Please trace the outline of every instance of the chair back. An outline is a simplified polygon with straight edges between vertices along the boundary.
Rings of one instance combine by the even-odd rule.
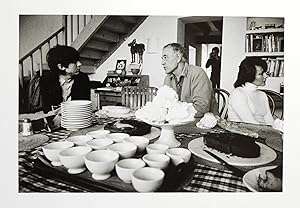
[[[221,118],[227,119],[228,115],[227,110],[228,100],[230,93],[227,91],[223,89],[218,88],[214,88],[213,90],[218,106],[219,113]]]
[[[262,91],[266,93],[268,99],[271,112],[272,116],[275,118],[283,119],[283,96],[279,93],[275,91],[264,89],[259,89]]]
[[[153,99],[156,95],[158,89],[154,87],[142,87],[130,86],[126,86],[122,88],[121,95],[121,99],[122,105],[128,107],[132,110],[138,110],[148,102],[153,100]]]

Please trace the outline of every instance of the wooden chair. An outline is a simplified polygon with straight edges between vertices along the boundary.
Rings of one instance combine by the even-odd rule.
[[[272,116],[275,118],[283,119],[283,96],[279,93],[275,91],[264,89],[259,89],[264,92],[265,92],[268,98],[269,102],[269,104]],[[277,113],[276,111],[277,109]]]
[[[227,119],[228,115],[227,110],[227,104],[230,93],[227,91],[223,89],[218,88],[214,88],[213,91],[217,102],[220,115],[221,118]]]
[[[130,86],[126,86],[122,88],[121,95],[121,99],[122,105],[128,107],[133,110],[137,110],[141,108],[143,106],[149,101],[152,101],[153,99],[156,95],[158,89],[154,87],[142,87]]]

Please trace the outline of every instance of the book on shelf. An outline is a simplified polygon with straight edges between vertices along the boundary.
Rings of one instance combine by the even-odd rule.
[[[279,72],[278,76],[281,77],[285,76],[284,75],[284,60],[282,60],[280,66]]]
[[[262,49],[263,41],[263,37],[260,35],[256,35],[253,39],[253,52],[260,52],[264,51]]]
[[[277,34],[263,34],[265,35],[259,34],[247,34],[246,37],[246,52],[281,52],[285,51],[283,49],[284,40],[283,37]]]
[[[278,58],[271,58],[263,59],[266,61],[267,65],[267,73],[268,73],[270,77],[283,77],[284,61],[285,60],[281,57],[276,57]]]
[[[279,72],[280,63],[281,61],[280,60],[276,58],[275,60],[274,71],[274,77],[277,77]]]

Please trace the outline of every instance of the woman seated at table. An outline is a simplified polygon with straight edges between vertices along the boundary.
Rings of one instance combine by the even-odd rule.
[[[259,86],[263,86],[266,84],[266,80],[268,76],[266,72],[267,68],[267,65],[265,61],[259,58],[253,57],[248,57],[243,60],[240,65],[237,79],[234,85],[235,88],[230,95],[228,103],[228,119],[232,121],[259,124],[274,125],[274,120],[271,113],[268,101],[266,94],[258,89]]]
[[[56,112],[60,112],[59,111],[59,106],[62,102],[70,100],[90,100],[90,87],[91,89],[90,81],[87,75],[80,72],[80,67],[81,63],[79,60],[79,52],[75,49],[69,46],[63,46],[57,45],[49,50],[46,57],[50,72],[42,76],[40,80],[40,87],[42,99],[42,107],[44,112],[46,113],[55,108],[58,108]]]

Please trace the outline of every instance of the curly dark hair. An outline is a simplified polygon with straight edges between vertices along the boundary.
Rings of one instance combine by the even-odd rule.
[[[267,70],[267,65],[266,61],[262,60],[261,58],[255,57],[246,57],[241,63],[239,67],[239,70],[237,79],[233,86],[236,88],[242,86],[247,82],[253,82],[255,79],[256,74],[256,70],[255,66],[260,66],[262,67],[264,72],[268,71]]]
[[[77,63],[75,62],[79,61],[79,52],[75,49],[73,47],[67,46],[57,45],[55,46],[49,50],[46,56],[47,62],[49,67],[52,72],[59,74],[64,74],[64,71],[60,70],[57,66],[59,64],[63,65],[62,66],[67,68],[70,63]]]
[[[177,43],[170,43],[166,45],[162,48],[164,49],[168,47],[170,47],[174,50],[172,51],[179,52],[181,55],[182,53],[183,61],[186,62],[188,61],[187,55],[185,49],[181,44]]]

